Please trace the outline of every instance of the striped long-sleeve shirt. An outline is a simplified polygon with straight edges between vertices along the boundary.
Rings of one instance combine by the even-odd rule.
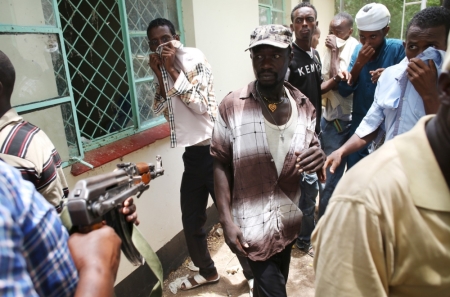
[[[18,169],[21,173],[23,178],[33,183],[38,191],[54,206],[59,206],[62,198],[68,196],[68,188],[66,180],[61,167],[61,159],[53,144],[46,134],[37,127],[28,122],[24,121],[22,117],[17,114],[15,110],[11,109],[0,118],[0,157],[8,164]]]
[[[212,70],[203,53],[199,49],[184,47],[178,40],[171,41],[176,49],[175,67],[180,73],[175,83],[162,65],[161,70],[163,78],[163,82],[159,82],[156,78],[153,84],[153,88],[155,92],[153,104],[153,110],[157,115],[164,114],[170,126],[171,132],[171,147],[179,146],[183,147],[195,145],[210,139],[217,112],[217,105],[214,92]],[[166,98],[161,97],[159,89],[161,83],[163,83],[165,88]],[[157,49],[157,53],[160,54],[162,46]]]

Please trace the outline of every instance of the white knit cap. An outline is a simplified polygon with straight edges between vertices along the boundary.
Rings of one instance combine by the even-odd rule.
[[[383,4],[375,3],[370,3],[361,8],[357,14],[355,18],[356,23],[359,30],[364,31],[374,31],[381,30],[389,24],[390,20],[390,14],[388,9]]]

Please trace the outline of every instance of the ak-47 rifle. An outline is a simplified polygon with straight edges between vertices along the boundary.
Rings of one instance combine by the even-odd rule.
[[[156,166],[150,163],[121,163],[117,164],[117,170],[112,172],[84,179],[77,182],[74,189],[70,192],[67,204],[68,211],[75,231],[85,233],[100,228],[105,220],[107,224],[112,227],[120,237],[122,241],[121,249],[129,261],[136,266],[144,264],[144,259],[134,245],[131,239],[133,227],[131,223],[126,222],[124,215],[120,213],[120,209],[124,201],[128,198],[137,194],[137,199],[148,189],[150,180],[154,179],[164,174],[164,170],[162,164],[161,156],[156,156]]]

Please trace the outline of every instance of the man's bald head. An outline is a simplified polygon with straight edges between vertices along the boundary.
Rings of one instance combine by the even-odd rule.
[[[4,101],[6,98],[9,102],[14,87],[15,79],[15,70],[10,60],[6,55],[5,53],[0,50],[0,84],[1,82],[0,89],[0,95]]]

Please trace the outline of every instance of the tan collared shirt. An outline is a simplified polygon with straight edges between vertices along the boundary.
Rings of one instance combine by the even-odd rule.
[[[315,252],[314,265],[316,272],[316,296],[336,297],[343,296],[406,296],[410,297],[429,296],[450,297],[450,192],[432,151],[425,133],[425,123],[433,116],[429,116],[421,119],[412,130],[386,143],[375,153],[361,161],[347,173],[338,185],[331,199],[325,214],[321,219],[312,236]]]
[[[233,180],[231,192],[231,214],[235,223],[241,230],[245,240],[251,246],[246,250],[250,259],[254,261],[263,261],[282,250],[297,237],[301,224],[302,213],[298,207],[300,174],[295,166],[297,157],[293,153],[314,146],[319,146],[318,140],[314,131],[315,125],[315,109],[309,100],[289,83],[285,82],[285,86],[296,103],[297,112],[297,121],[294,134],[291,139],[284,139],[290,143],[280,174],[278,174],[274,159],[269,147],[266,132],[266,127],[260,103],[255,95],[255,81],[245,87],[227,95],[220,104],[218,118],[215,125],[211,145],[211,155],[223,164],[229,164],[233,169]]]
[[[68,196],[68,186],[63,172],[61,166],[61,159],[53,144],[46,134],[37,127],[25,121],[18,115],[14,109],[11,109],[0,118],[0,157],[6,163],[13,166],[21,172],[23,178],[33,183],[38,191],[54,206],[59,206],[62,198]]]

